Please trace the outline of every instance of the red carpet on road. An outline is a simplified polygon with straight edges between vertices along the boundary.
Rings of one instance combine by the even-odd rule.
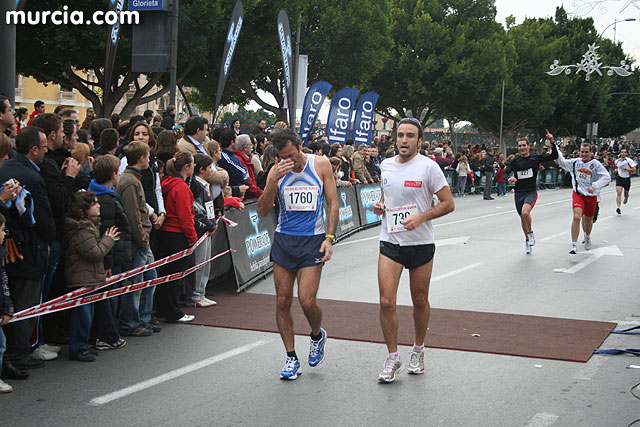
[[[614,328],[616,323],[520,315],[442,309],[432,308],[425,346],[433,348],[490,353],[537,358],[581,362],[586,362]],[[277,333],[275,317],[276,296],[246,293],[220,293],[214,296],[219,305],[208,308],[187,308],[185,312],[196,316],[192,324],[216,327],[271,332]],[[379,321],[379,304],[331,300],[317,300],[323,311],[323,326],[330,338],[348,340],[384,343]],[[402,345],[412,345],[414,340],[412,310],[411,306],[398,306],[399,329],[398,343]],[[296,297],[292,309],[296,334],[308,336],[310,332],[308,324]]]

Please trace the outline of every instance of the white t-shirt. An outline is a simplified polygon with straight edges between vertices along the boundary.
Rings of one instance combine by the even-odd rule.
[[[620,159],[616,159],[615,165],[617,169],[618,176],[622,178],[628,178],[632,175],[631,174],[628,170],[622,168],[625,167],[629,168],[633,168],[636,166],[636,162],[632,159],[628,157],[627,156],[624,160]]]
[[[436,162],[419,154],[408,162],[402,163],[397,162],[398,156],[386,159],[380,164],[382,189],[384,198],[385,210],[382,221],[380,240],[403,246],[410,246],[436,243],[431,221],[424,222],[414,230],[409,231],[404,229],[401,222],[409,215],[423,213],[431,209],[432,195],[448,185],[445,176]]]

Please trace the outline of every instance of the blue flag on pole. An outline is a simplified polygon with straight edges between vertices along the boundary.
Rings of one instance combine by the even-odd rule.
[[[349,88],[343,88],[336,93],[332,100],[327,122],[326,134],[330,144],[338,142],[343,144],[352,132],[350,128],[352,115],[359,92],[357,89]]]
[[[360,97],[356,111],[354,122],[352,138],[355,140],[355,144],[356,148],[359,143],[364,143],[370,146],[372,133],[372,121],[374,116],[375,106],[379,98],[379,94],[372,92],[367,92]]]
[[[311,85],[307,91],[305,98],[301,119],[300,135],[303,146],[307,146],[308,139],[313,127],[313,125],[316,121],[321,107],[328,93],[330,92],[332,85],[324,81],[318,81]]]

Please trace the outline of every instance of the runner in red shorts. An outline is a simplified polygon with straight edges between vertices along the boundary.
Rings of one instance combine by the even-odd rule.
[[[573,190],[572,204],[573,212],[573,219],[571,227],[571,234],[572,244],[569,254],[577,254],[577,243],[581,222],[584,233],[584,250],[591,250],[591,240],[590,235],[593,224],[593,219],[596,209],[598,195],[601,189],[608,185],[611,180],[610,174],[598,160],[592,158],[591,147],[589,143],[583,143],[580,148],[580,157],[573,159],[565,159],[560,150],[557,162],[563,169],[571,174]]]

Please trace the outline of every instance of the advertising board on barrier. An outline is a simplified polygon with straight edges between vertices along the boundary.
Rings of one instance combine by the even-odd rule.
[[[336,232],[336,236],[341,236],[347,234],[360,228],[360,220],[357,207],[357,198],[355,192],[355,188],[338,188],[339,218],[338,226]]]
[[[383,217],[376,215],[373,211],[373,205],[381,200],[382,192],[381,186],[378,184],[370,184],[368,185],[357,186],[358,200],[360,209],[359,213],[362,227],[363,226],[379,223]]]
[[[275,231],[276,223],[276,213],[272,210],[265,218],[258,215],[257,204],[251,203],[246,206],[243,212],[233,209],[226,214],[227,218],[238,223],[237,227],[227,228],[229,246],[237,251],[232,253],[232,257],[238,290],[253,279],[261,275],[271,268],[272,264],[269,259],[272,239]]]

